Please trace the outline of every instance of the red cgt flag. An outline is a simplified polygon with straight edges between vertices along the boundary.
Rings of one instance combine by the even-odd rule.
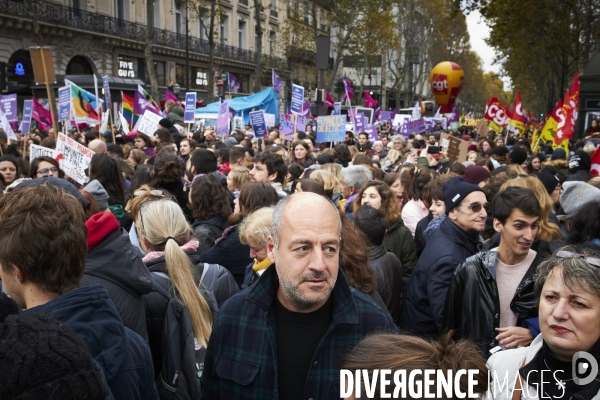
[[[591,158],[591,164],[590,173],[595,176],[599,176],[600,174],[600,147],[598,147],[593,154]]]

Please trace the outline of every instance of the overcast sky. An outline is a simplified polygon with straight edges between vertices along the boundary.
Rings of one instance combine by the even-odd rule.
[[[485,21],[482,17],[478,10],[470,13],[466,18],[467,26],[470,37],[471,45],[473,49],[480,57],[482,59],[484,73],[492,70],[497,73],[500,73],[502,67],[498,64],[493,64],[495,53],[493,49],[485,43],[484,39],[488,38],[490,30]],[[510,79],[506,77],[502,78],[505,83],[505,89],[509,89],[510,85]]]

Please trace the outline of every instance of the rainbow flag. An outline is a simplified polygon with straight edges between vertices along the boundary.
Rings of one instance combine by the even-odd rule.
[[[76,123],[86,123],[92,125],[98,124],[100,120],[100,116],[97,110],[101,108],[102,100],[98,98],[93,94],[76,85],[72,82],[65,79],[65,83],[71,87],[71,114]]]
[[[122,101],[122,113],[124,118],[128,123],[130,127],[134,126],[134,117],[133,113],[134,105],[134,98],[121,91]]]

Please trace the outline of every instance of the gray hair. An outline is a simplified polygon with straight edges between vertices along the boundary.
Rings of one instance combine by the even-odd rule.
[[[271,229],[271,236],[273,239],[275,249],[279,249],[279,243],[281,232],[281,227],[284,215],[285,210],[288,204],[296,197],[298,197],[298,194],[293,194],[283,198],[275,205],[272,218]],[[341,236],[342,223],[339,211],[332,201],[324,197],[321,197],[328,202],[335,211],[339,224],[339,233]]]
[[[400,140],[404,146],[407,142],[405,137],[402,135],[395,135],[393,136],[392,137],[392,142],[397,141],[395,140]]]
[[[372,171],[365,166],[360,165],[345,167],[341,172],[341,176],[343,181],[346,186],[354,186],[357,192],[361,189],[364,184],[373,179]]]
[[[536,271],[538,276],[535,283],[535,296],[539,303],[543,287],[550,273],[555,269],[560,270],[565,285],[572,291],[582,290],[600,298],[600,268],[587,262],[585,257],[592,257],[600,259],[600,252],[594,248],[582,245],[568,245],[556,250],[551,257],[539,264]],[[565,251],[585,256],[584,257],[568,258],[556,256],[559,251]]]

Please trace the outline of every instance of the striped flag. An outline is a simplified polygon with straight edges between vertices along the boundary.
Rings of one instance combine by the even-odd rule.
[[[128,95],[121,91],[122,101],[122,113],[124,118],[128,123],[130,127],[134,126],[136,121],[134,119],[133,108],[134,110],[134,98]]]

